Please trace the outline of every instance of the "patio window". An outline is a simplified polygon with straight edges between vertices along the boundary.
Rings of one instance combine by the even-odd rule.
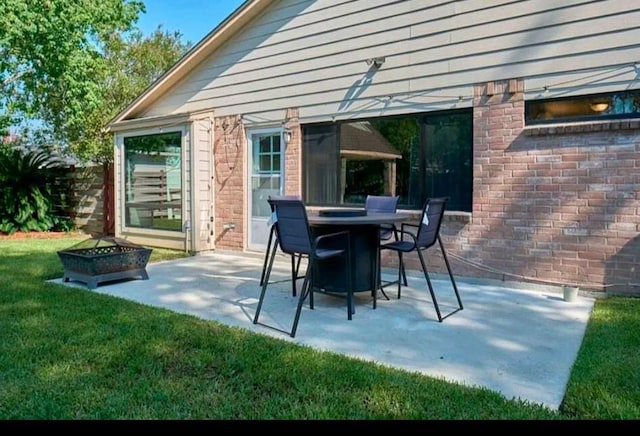
[[[420,210],[427,197],[450,196],[449,209],[470,212],[472,204],[472,109],[399,116],[323,124],[309,124],[303,126],[304,201],[310,205],[327,206],[363,206],[367,195],[399,195],[398,208]]]
[[[182,231],[182,183],[181,132],[170,132],[158,134],[124,137],[124,176],[125,226],[130,227],[174,231]]]
[[[530,100],[525,103],[525,121],[527,125],[540,125],[564,122],[572,122],[598,120],[611,120],[629,118],[640,118],[640,91],[636,91],[596,94],[592,95],[539,100]]]

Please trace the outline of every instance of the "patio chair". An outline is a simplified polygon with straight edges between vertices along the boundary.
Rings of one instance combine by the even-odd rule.
[[[308,263],[303,283],[298,300],[297,308],[291,331],[287,332],[271,326],[263,325],[287,333],[292,337],[295,337],[301,311],[305,300],[309,296],[310,308],[314,309],[313,292],[313,277],[314,265],[319,262],[338,257],[342,257],[345,263],[347,306],[348,319],[351,320],[354,312],[353,285],[351,270],[350,235],[349,231],[341,231],[313,237],[309,224],[305,206],[300,199],[268,199],[269,203],[274,210],[275,244],[279,244],[283,252],[292,256],[308,256]],[[253,322],[257,324],[269,281],[269,277],[273,266],[274,256],[271,256],[266,272]]]
[[[420,224],[402,223],[400,231],[400,240],[391,242],[381,245],[381,249],[389,249],[397,252],[399,256],[398,279],[398,298],[400,297],[401,287],[401,272],[404,265],[403,254],[409,253],[415,251],[417,252],[421,265],[436,312],[439,322],[441,322],[447,317],[458,311],[464,309],[446,253],[445,248],[442,242],[439,234],[442,220],[448,198],[432,198],[426,200],[423,208]],[[458,308],[443,317],[438,304],[429,275],[423,255],[424,251],[435,245],[438,241],[444,259],[458,304]],[[418,230],[414,233],[407,230],[412,227]]]
[[[274,240],[275,230],[275,226],[271,223],[269,234],[260,282],[260,286],[263,285],[267,268],[270,258],[276,255],[278,245],[277,240]],[[291,255],[291,269],[292,295],[297,296],[297,280],[304,277],[299,275],[300,264],[303,256],[299,255]],[[283,199],[300,200],[300,196],[277,196],[271,195],[268,199]],[[272,215],[274,211],[270,203]]]
[[[399,196],[393,196],[367,195],[365,202],[365,209],[367,212],[390,213],[396,213]],[[379,234],[381,242],[390,240],[393,237],[397,242],[398,238],[398,231],[395,224],[381,224]],[[394,281],[383,283],[381,280],[380,289],[385,298],[389,301],[389,298],[385,292],[384,287],[397,283]],[[404,286],[407,286],[406,273],[403,266],[402,273],[402,277]],[[381,266],[380,257],[380,250],[378,253],[378,266]],[[399,294],[397,298],[401,298]]]

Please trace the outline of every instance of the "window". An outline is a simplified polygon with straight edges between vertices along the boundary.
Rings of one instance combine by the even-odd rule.
[[[627,118],[640,118],[640,91],[623,92],[591,95],[586,96],[539,100],[533,100],[525,102],[525,119],[527,125],[548,124],[563,122],[616,119]]]
[[[267,199],[272,195],[280,195],[282,182],[282,161],[283,157],[281,145],[280,131],[273,132],[265,131],[266,132],[250,133],[252,151],[250,181],[251,188],[252,216],[257,217],[268,217],[272,214]]]
[[[409,209],[420,209],[427,197],[450,196],[449,209],[461,211],[472,211],[472,109],[396,117],[390,117],[326,124],[311,124],[303,126],[304,190],[305,202],[310,205],[333,206],[362,206],[367,195],[396,195],[400,196],[399,207]]]
[[[124,152],[125,158],[124,169],[125,226],[129,227],[176,231],[182,231],[182,183],[181,132],[171,132],[159,134],[130,137],[124,137]]]

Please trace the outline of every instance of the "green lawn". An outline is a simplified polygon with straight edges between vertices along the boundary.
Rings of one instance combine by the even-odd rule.
[[[69,239],[0,241],[0,420],[66,420],[177,419],[466,419],[484,420],[491,419],[640,419],[640,299],[618,297],[598,300],[570,380],[568,392],[560,412],[520,401],[510,401],[489,390],[470,388],[313,349],[266,336],[92,292],[44,282],[62,276],[63,268],[55,252],[83,239]],[[150,262],[185,256],[183,252],[154,249]]]

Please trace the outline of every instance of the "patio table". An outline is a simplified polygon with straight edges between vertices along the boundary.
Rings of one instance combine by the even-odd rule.
[[[319,235],[346,230],[350,231],[351,248],[351,276],[354,282],[354,292],[372,291],[379,288],[380,281],[379,248],[379,230],[381,225],[404,222],[410,219],[409,215],[400,213],[375,213],[357,209],[336,209],[321,211],[317,213],[311,213],[307,216],[313,235]],[[347,288],[345,281],[346,276],[343,263],[338,260],[334,262],[319,262],[313,276],[313,287],[328,292],[345,292]],[[353,214],[347,212],[353,210]]]

